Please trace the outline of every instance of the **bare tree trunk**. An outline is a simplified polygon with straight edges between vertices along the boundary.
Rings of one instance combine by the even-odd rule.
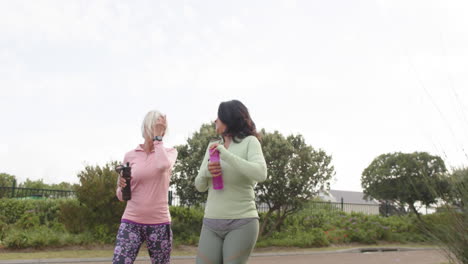
[[[422,221],[421,217],[419,213],[416,209],[413,203],[409,203],[409,206],[411,210],[415,213],[418,219],[419,220],[421,220]]]
[[[280,217],[280,211],[278,211],[278,215],[279,215],[273,227],[265,236],[266,237],[270,236],[274,231],[280,231],[281,224],[283,223],[287,215],[288,214],[281,215]]]
[[[269,219],[269,218],[274,211],[275,210],[270,209],[269,210],[265,216],[262,223],[261,224],[260,230],[259,233],[259,237],[262,237],[264,232]]]

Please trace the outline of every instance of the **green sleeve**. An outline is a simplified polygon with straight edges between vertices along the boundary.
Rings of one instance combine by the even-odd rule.
[[[217,149],[220,151],[220,158],[242,174],[253,180],[257,182],[263,182],[267,177],[267,169],[260,142],[258,140],[256,137],[251,136],[243,140],[249,140],[247,148],[247,159],[245,160],[230,152],[222,145],[218,145]]]
[[[209,146],[208,146],[198,173],[198,174],[195,179],[195,185],[196,189],[200,192],[204,192],[208,190],[209,184],[208,185],[209,178],[213,178],[211,174],[208,170],[209,149]]]

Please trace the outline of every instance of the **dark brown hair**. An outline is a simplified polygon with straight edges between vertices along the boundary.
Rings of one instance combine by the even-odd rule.
[[[237,100],[233,100],[229,101],[223,102],[219,105],[218,112],[218,118],[226,125],[226,129],[223,134],[223,136],[231,136],[236,143],[248,136],[253,135],[259,139],[259,134],[257,133],[255,124],[251,118],[248,110],[246,106],[241,102]]]

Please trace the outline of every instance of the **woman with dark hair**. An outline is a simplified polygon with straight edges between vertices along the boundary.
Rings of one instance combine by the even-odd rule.
[[[195,185],[198,191],[203,192],[208,191],[208,195],[199,243],[196,263],[204,264],[233,263],[246,263],[256,243],[259,230],[259,219],[255,201],[254,187],[256,183],[264,181],[267,176],[266,164],[256,130],[255,124],[252,120],[247,109],[238,99],[220,103],[218,110],[218,116],[215,122],[217,133],[221,135],[222,140],[210,143],[195,181]],[[223,185],[222,189],[214,188],[213,183],[216,177],[222,177]],[[210,152],[219,151],[220,161],[209,161]]]

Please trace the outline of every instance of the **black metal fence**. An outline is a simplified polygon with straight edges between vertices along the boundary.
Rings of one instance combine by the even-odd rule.
[[[308,206],[310,210],[318,210],[339,211],[343,211],[349,213],[354,212],[358,212],[370,215],[378,215],[380,214],[379,210],[381,206],[380,204],[367,204],[345,203],[343,200],[339,202],[311,201]],[[182,206],[178,197],[170,191],[169,194],[169,205],[176,206]],[[257,210],[260,212],[268,212],[269,208],[267,204],[257,204]],[[201,206],[204,207],[203,203]]]
[[[346,203],[342,200],[339,202],[311,201],[307,207],[312,210],[342,211],[347,213],[356,212],[372,215],[380,215],[385,216],[406,214],[408,212],[398,211],[394,211],[394,209],[386,203],[378,204],[368,204]],[[0,186],[0,198],[38,199],[52,198],[76,198],[75,191],[65,190],[44,189],[26,188],[13,186],[9,187]],[[168,191],[168,202],[170,206],[185,206],[180,203],[180,198],[172,191]],[[419,211],[423,214],[428,214],[436,212],[436,207],[425,207]],[[267,204],[257,204],[257,208],[259,212],[266,212],[270,209]]]
[[[318,210],[337,211],[341,211],[349,213],[353,212],[357,212],[370,215],[378,215],[380,206],[379,204],[364,204],[350,203],[338,202],[316,201],[310,201],[307,206],[309,210]],[[267,204],[261,204],[256,206],[259,212],[266,212],[270,209]]]
[[[16,186],[8,187],[0,187],[0,198],[17,198],[30,199],[53,198],[75,198],[75,191],[64,190],[42,189],[28,188],[14,187]]]

